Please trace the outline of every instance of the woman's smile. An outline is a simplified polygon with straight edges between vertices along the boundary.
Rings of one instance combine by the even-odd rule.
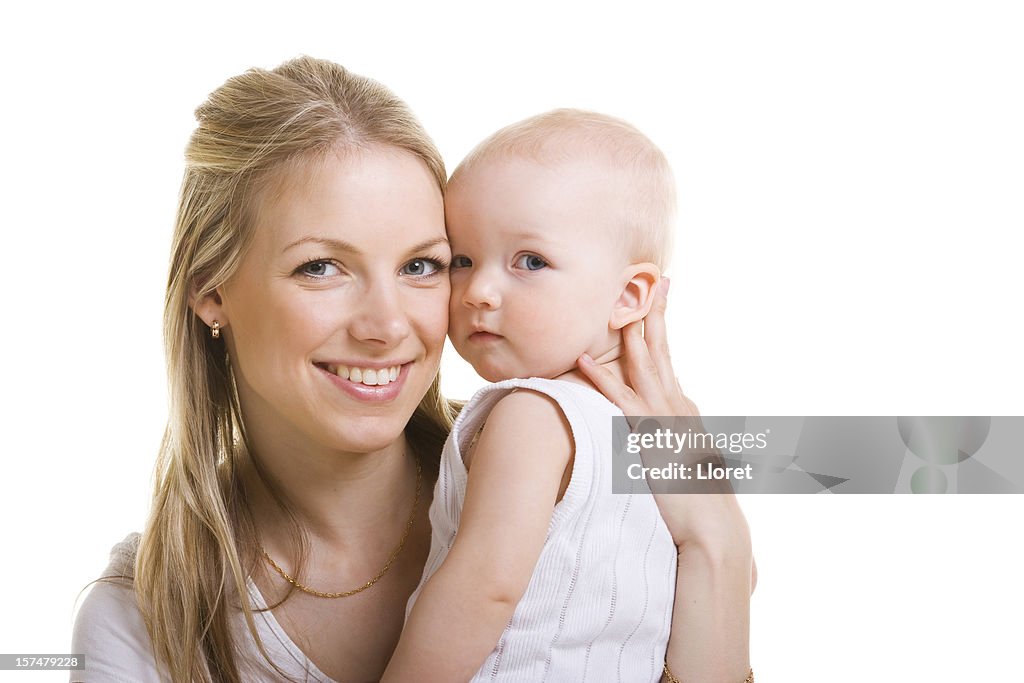
[[[342,364],[315,364],[329,382],[349,396],[360,401],[386,403],[394,400],[401,392],[408,374],[408,367],[413,363],[382,364],[354,366]]]

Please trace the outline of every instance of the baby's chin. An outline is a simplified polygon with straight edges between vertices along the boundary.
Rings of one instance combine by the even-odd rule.
[[[528,377],[533,375],[522,375],[517,372],[506,369],[496,368],[484,363],[474,363],[470,362],[475,371],[480,377],[489,382],[499,382],[504,380],[522,377]]]
[[[575,369],[575,361],[572,364],[564,367],[540,366],[531,367],[525,366],[512,369],[504,369],[489,367],[482,364],[473,366],[478,375],[489,382],[498,382],[510,379],[518,379],[535,377],[547,379],[555,379]]]

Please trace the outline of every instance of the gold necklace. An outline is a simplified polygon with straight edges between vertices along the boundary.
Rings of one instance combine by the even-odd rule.
[[[262,553],[264,557],[280,576],[300,591],[318,597],[330,599],[348,597],[359,593],[371,587],[381,579],[389,570],[403,549],[414,523],[421,491],[422,476],[420,462],[416,458],[416,487],[412,511],[407,521],[401,538],[397,546],[392,552],[382,569],[372,578],[361,586],[351,590],[340,592],[324,592],[318,591],[304,585],[284,571],[269,555],[265,548],[261,547]]]

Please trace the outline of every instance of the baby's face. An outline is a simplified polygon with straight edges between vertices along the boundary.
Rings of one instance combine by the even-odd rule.
[[[446,196],[446,221],[452,252],[449,336],[457,351],[488,381],[531,376],[553,378],[573,369],[580,354],[586,351],[596,358],[614,346],[619,334],[609,326],[609,317],[625,282],[620,280],[629,262],[613,235],[617,192],[608,178],[613,177],[603,165],[579,160],[547,165],[513,157],[484,160],[462,175]]]

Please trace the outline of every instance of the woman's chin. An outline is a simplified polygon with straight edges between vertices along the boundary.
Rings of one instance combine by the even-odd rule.
[[[365,417],[356,420],[348,421],[350,426],[342,432],[335,432],[329,436],[329,445],[332,450],[353,454],[370,453],[384,450],[392,446],[402,437],[406,425],[410,416],[404,416],[405,420],[392,417],[383,418]],[[358,423],[352,428],[354,422]]]

